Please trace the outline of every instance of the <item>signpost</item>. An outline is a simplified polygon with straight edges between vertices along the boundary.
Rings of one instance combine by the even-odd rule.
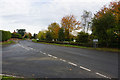
[[[97,45],[98,39],[93,39],[93,45],[96,49]]]

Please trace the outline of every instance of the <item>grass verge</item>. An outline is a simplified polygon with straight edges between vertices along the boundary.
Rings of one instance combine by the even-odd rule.
[[[120,49],[114,48],[96,48],[90,47],[80,46],[67,44],[59,44],[53,43],[41,42],[37,42],[37,40],[31,40],[34,41],[32,42],[45,44],[54,45],[67,47],[78,48],[89,49],[96,50],[105,51],[116,52],[120,52]]]
[[[34,78],[18,78],[5,76],[0,76],[0,79],[3,80],[37,80]]]
[[[15,43],[14,41],[10,40],[11,41],[0,42],[0,45],[10,44]]]
[[[33,39],[32,42],[36,42],[37,44],[37,40],[35,39]]]

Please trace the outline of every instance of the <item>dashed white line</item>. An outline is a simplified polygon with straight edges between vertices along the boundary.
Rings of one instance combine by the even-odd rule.
[[[107,78],[112,79],[104,75],[97,72],[96,73],[97,75]]]
[[[52,57],[56,59],[57,59],[57,57],[53,56]]]
[[[77,66],[77,64],[70,62],[67,63],[70,64],[74,66]]]
[[[49,57],[52,57],[52,55],[48,54]]]
[[[45,55],[46,55],[46,53],[42,53]]]
[[[64,62],[66,62],[66,60],[61,60]]]
[[[61,62],[63,59],[60,58]]]
[[[111,79],[111,78],[104,75],[100,73],[96,72],[95,74],[100,76],[103,77]],[[25,47],[22,45],[18,44],[18,45],[27,50],[31,50],[29,49],[34,50],[36,49]],[[91,70],[82,66],[80,66],[80,68],[86,70],[87,71],[91,71]],[[70,62],[67,63],[74,66],[77,66],[77,64]],[[55,56],[51,56],[53,55],[48,54],[49,57],[52,57],[56,59],[58,58]],[[60,58],[61,61],[66,62],[68,61],[65,60]],[[4,76],[9,76],[16,77],[18,76],[6,75]],[[42,53],[45,55],[47,54],[45,53],[44,53],[41,51],[39,52]],[[0,74],[0,75],[4,75],[5,74]]]
[[[91,70],[84,67],[80,66],[81,69],[83,69],[87,71],[91,71]]]
[[[65,60],[60,58],[61,61],[66,62],[68,61]]]

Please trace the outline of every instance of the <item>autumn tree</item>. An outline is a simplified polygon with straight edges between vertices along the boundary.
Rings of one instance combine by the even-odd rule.
[[[80,29],[80,22],[76,20],[77,19],[73,16],[75,15],[70,15],[63,17],[61,21],[62,28],[64,28],[65,34],[65,39],[68,40],[69,40],[70,36],[70,34],[69,36],[70,32],[74,31],[72,30],[76,30]]]
[[[32,34],[30,33],[28,33],[30,40],[32,38]]]
[[[120,12],[120,8],[119,4],[120,6],[119,2],[111,2],[109,6],[110,7],[105,7],[105,6],[98,12],[96,13],[94,18],[93,19],[92,24],[93,22],[92,27],[93,34],[97,36],[99,40],[99,42],[101,45],[109,47],[110,46],[114,46],[114,47],[118,45],[118,41],[119,41],[118,39],[120,38],[119,31],[120,33],[120,28],[119,23],[120,25],[119,21],[120,17],[119,19]]]
[[[59,24],[55,22],[53,23],[51,23],[48,27],[48,31],[50,31],[53,39],[56,40],[58,39],[58,32],[60,28]]]

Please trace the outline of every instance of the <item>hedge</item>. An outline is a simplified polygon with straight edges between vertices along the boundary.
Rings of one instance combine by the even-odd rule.
[[[64,42],[60,41],[49,41],[39,40],[36,42],[44,42],[49,43],[62,44],[66,44],[71,45],[82,46],[89,47],[93,47],[93,43],[84,43],[72,42],[66,42],[62,41]]]
[[[15,38],[22,39],[22,36],[18,33],[12,33],[12,38]]]
[[[1,39],[0,40],[1,41],[6,41],[11,38],[11,32],[9,31],[0,30],[0,38],[3,38]],[[1,35],[2,35],[2,36],[1,37]]]

